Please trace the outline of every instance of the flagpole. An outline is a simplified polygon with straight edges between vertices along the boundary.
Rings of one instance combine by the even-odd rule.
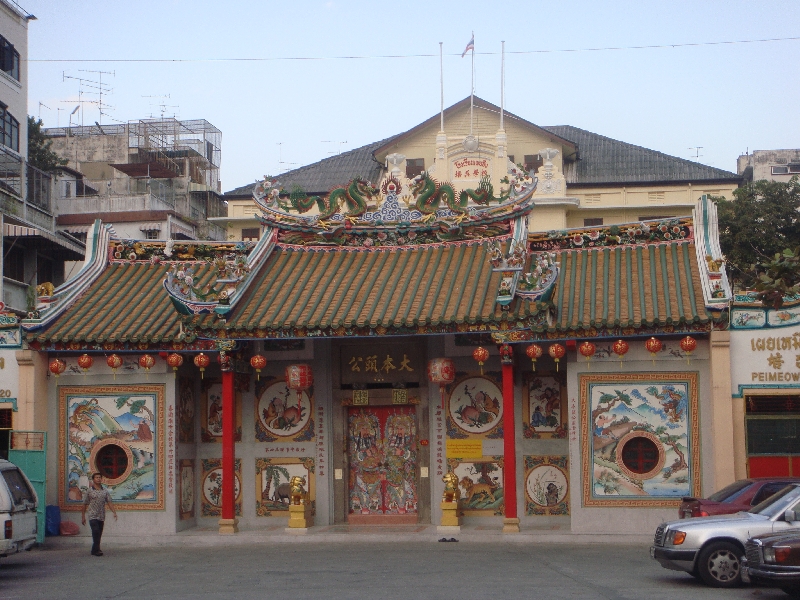
[[[503,40],[501,43],[501,100],[500,123],[500,129],[503,130],[504,128],[504,46],[505,42]]]
[[[474,30],[472,36],[473,45],[471,55],[471,86],[470,109],[470,135],[474,134],[473,133],[473,116],[474,94],[474,58],[475,54],[474,43]]]
[[[443,42],[440,42],[440,88],[441,92],[440,105],[440,131],[444,132],[444,101],[443,78]]]

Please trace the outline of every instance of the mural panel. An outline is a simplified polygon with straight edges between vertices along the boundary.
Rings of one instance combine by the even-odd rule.
[[[525,393],[523,399],[523,434],[525,438],[531,439],[548,438],[563,439],[567,436],[565,387],[555,374],[541,374],[527,373],[525,380]]]
[[[164,385],[114,386],[59,386],[59,503],[63,510],[81,510],[84,492],[88,489],[91,474],[97,470],[104,474],[104,482],[117,506],[123,510],[164,509],[164,473],[161,465],[164,455]]]
[[[206,517],[220,517],[221,513],[223,472],[220,458],[201,459],[202,473],[202,481],[201,516]],[[236,480],[234,485],[235,511],[236,516],[242,516],[241,481],[241,459],[235,459],[235,474]]]
[[[313,403],[313,386],[308,390],[299,393],[288,388],[284,379],[262,377],[260,381],[256,382],[255,390],[256,394],[255,409],[255,435],[257,440],[262,442],[281,441],[311,441],[314,436]]]
[[[545,516],[565,516],[570,514],[569,507],[569,477],[568,456],[524,456],[525,477],[526,515]]]
[[[580,375],[583,461],[583,501],[585,506],[677,506],[683,496],[699,496],[699,430],[697,400],[697,372],[680,373],[652,373]]]
[[[484,516],[503,515],[504,505],[503,474],[504,465],[502,456],[493,456],[479,459],[464,461],[457,459],[448,459],[448,470],[452,471],[458,477],[461,496],[459,506],[465,516]]]
[[[213,442],[222,443],[222,385],[220,380],[207,380],[202,382],[203,402],[203,408],[201,426],[201,442]],[[240,390],[235,389],[234,411],[235,415],[235,441],[241,441],[242,431],[242,402]]]
[[[481,438],[502,438],[503,434],[502,425],[502,393],[499,386],[499,378],[493,378],[491,372],[484,375],[471,375],[463,376],[447,388],[450,392],[447,404],[447,436],[452,439]]]
[[[183,377],[179,378],[178,407],[179,443],[194,443],[194,419],[196,402],[195,401],[193,381],[190,378]]]
[[[308,501],[313,513],[315,506],[315,484],[314,480],[315,468],[314,458],[309,457],[285,458],[280,459],[260,458],[255,459],[256,473],[256,516],[288,516],[290,497],[290,481],[293,476],[303,477],[306,482],[305,488],[308,493]]]
[[[179,469],[179,508],[180,520],[186,520],[194,517],[195,496],[194,475],[194,459],[181,459]]]

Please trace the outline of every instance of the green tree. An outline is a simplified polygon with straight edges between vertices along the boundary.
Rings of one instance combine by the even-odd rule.
[[[735,200],[715,199],[718,211],[720,246],[726,258],[727,272],[736,288],[756,287],[761,275],[769,269],[765,265],[773,261],[776,255],[783,255],[784,249],[800,247],[800,183],[796,176],[788,182],[778,182],[763,180],[749,183],[734,191]]]
[[[793,249],[789,248],[784,249],[782,253],[776,253],[770,260],[754,265],[754,270],[759,278],[754,288],[758,291],[758,298],[766,305],[775,308],[780,308],[783,304],[783,298],[795,295],[800,295],[800,246]]]
[[[36,120],[34,117],[28,116],[28,163],[37,168],[43,171],[50,171],[60,166],[66,165],[68,161],[60,157],[56,153],[51,150],[52,140],[47,137],[42,130],[43,123],[41,119]]]

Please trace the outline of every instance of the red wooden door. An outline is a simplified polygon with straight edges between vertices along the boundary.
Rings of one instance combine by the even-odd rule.
[[[374,407],[350,408],[348,412],[348,459],[349,463],[348,510],[348,522],[358,524],[393,524],[417,522],[417,439],[415,406],[376,406]]]

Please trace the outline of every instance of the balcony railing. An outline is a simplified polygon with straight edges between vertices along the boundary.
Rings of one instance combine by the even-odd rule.
[[[55,221],[52,209],[52,176],[24,162],[21,157],[0,145],[0,211],[6,214],[15,216],[43,229],[54,232]]]

